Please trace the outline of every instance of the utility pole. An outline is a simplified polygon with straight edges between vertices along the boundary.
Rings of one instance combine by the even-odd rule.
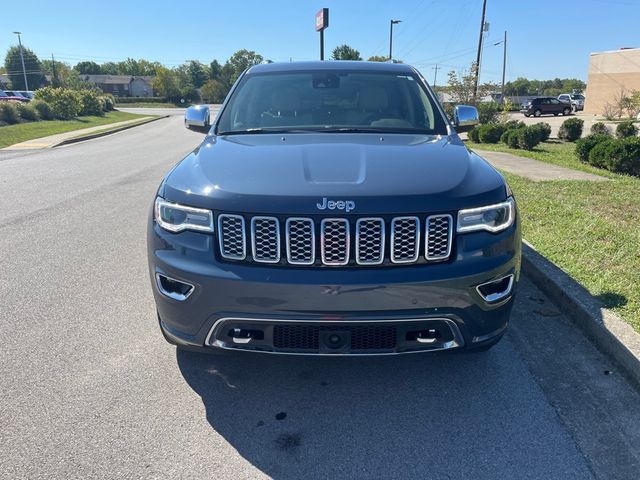
[[[402,22],[402,20],[390,20],[390,31],[389,52],[389,58],[390,62],[393,59],[392,54],[393,34],[393,24],[397,24]]]
[[[12,32],[18,36],[19,44],[19,48],[24,79],[25,86],[25,90],[29,91],[28,83],[25,66],[23,52],[23,48],[21,42],[21,32]]]
[[[483,0],[483,3],[481,19],[478,46],[475,68],[474,93],[473,97],[475,102],[477,98],[478,83],[479,79],[480,65],[481,55],[483,39],[483,35],[485,26],[485,22],[486,6],[487,0]]]
[[[501,93],[501,97],[502,103],[504,106],[505,100],[505,77],[506,67],[507,45],[507,31],[504,32],[503,49],[503,63],[502,76]]]
[[[53,53],[51,54],[52,64],[52,80],[54,84],[54,86],[61,86],[58,84],[60,84],[59,80],[57,77],[57,75],[55,61]]]
[[[434,79],[432,88],[435,90],[437,78],[437,74],[439,69],[439,67],[437,64],[431,69],[434,69]]]

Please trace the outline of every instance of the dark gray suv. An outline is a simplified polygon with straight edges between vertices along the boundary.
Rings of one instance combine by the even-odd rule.
[[[158,190],[148,228],[148,259],[160,326],[166,340],[181,347],[213,352],[235,350],[289,354],[370,355],[423,352],[453,349],[483,350],[498,342],[506,329],[520,272],[521,246],[520,222],[513,196],[503,177],[483,159],[468,149],[456,133],[478,122],[474,107],[457,106],[450,122],[420,73],[405,64],[329,61],[257,65],[247,70],[234,85],[204,141],[166,175]]]

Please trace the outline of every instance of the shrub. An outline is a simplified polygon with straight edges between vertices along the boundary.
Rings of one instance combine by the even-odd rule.
[[[111,95],[104,95],[100,98],[102,98],[103,104],[103,108],[104,112],[113,111],[115,107],[114,97]]]
[[[34,107],[29,103],[17,103],[16,107],[20,117],[24,120],[33,121],[38,121],[38,113]]]
[[[524,122],[516,120],[509,120],[503,124],[506,130],[511,130],[515,129],[524,128],[527,126]]]
[[[519,148],[526,150],[531,150],[540,143],[540,128],[535,126],[530,126],[523,129],[516,130],[517,134],[517,143]]]
[[[544,122],[540,122],[535,124],[530,127],[536,134],[538,138],[538,143],[546,141],[550,138],[551,128],[549,124]]]
[[[588,155],[588,163],[593,166],[601,168],[605,168],[607,161],[607,157],[612,146],[618,141],[612,138],[607,138],[607,139],[597,143],[592,147]]]
[[[63,88],[45,87],[36,91],[35,95],[37,99],[41,99],[47,102],[51,107],[54,117],[62,119],[70,119],[78,116],[82,108],[82,103],[80,93],[76,91]]]
[[[575,141],[581,137],[583,128],[584,120],[573,117],[568,119],[563,122],[559,130],[558,137],[563,140],[571,142]]]
[[[621,139],[616,139],[610,138],[595,145],[589,154],[589,163],[594,166],[608,169],[614,172],[633,175],[640,176],[640,138],[634,137],[628,137]]]
[[[500,142],[506,144],[504,145],[508,145],[508,137],[511,131],[512,130],[505,130],[501,136],[500,138]]]
[[[499,142],[501,136],[504,132],[504,126],[500,124],[487,124],[478,126],[478,135],[480,143],[487,143],[494,144]]]
[[[79,90],[78,92],[82,105],[80,112],[80,116],[87,116],[91,115],[96,116],[104,116],[104,106],[103,101],[95,90]]]
[[[579,160],[585,163],[589,161],[589,155],[591,151],[598,143],[603,142],[611,138],[609,134],[593,134],[593,133],[585,137],[577,140],[575,146],[575,153]]]
[[[501,107],[498,103],[494,102],[479,102],[476,106],[478,110],[479,116],[479,120],[481,124],[493,124],[497,123],[499,119],[499,115],[501,111]]]
[[[474,127],[474,128],[468,131],[467,135],[469,140],[470,140],[475,143],[479,143],[480,142],[479,137],[478,135],[479,131],[478,127]]]
[[[54,118],[52,110],[49,104],[43,100],[36,100],[31,100],[30,104],[37,112],[40,119],[45,120],[51,120]]]
[[[597,122],[592,125],[592,126],[590,130],[590,133],[594,135],[611,135],[611,133],[608,127],[602,122]]]
[[[623,121],[618,124],[616,128],[616,137],[619,138],[634,137],[638,134],[638,129],[633,123],[633,121]]]
[[[519,144],[518,140],[519,132],[523,129],[516,129],[508,131],[507,142],[506,142],[509,147],[515,149],[519,148]]]
[[[118,104],[137,103],[165,103],[169,101],[164,97],[117,97],[117,101],[113,102]],[[113,96],[112,99],[113,101]]]
[[[10,124],[19,123],[19,114],[14,102],[2,101],[0,104],[0,121]]]

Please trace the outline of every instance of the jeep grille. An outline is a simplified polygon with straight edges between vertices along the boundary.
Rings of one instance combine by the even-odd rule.
[[[330,218],[316,219],[305,217],[280,218],[271,216],[259,216],[247,217],[231,214],[219,214],[217,220],[220,255],[226,260],[266,263],[281,265],[320,266],[407,264],[444,261],[450,258],[453,240],[453,219],[451,215],[441,214],[423,217],[407,216],[388,218],[376,217],[350,218]]]

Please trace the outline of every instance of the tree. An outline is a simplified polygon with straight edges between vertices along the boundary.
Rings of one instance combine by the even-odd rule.
[[[178,99],[180,96],[180,92],[174,73],[169,69],[165,67],[159,67],[156,71],[156,77],[153,82],[153,90],[158,93],[158,95],[174,100]]]
[[[102,72],[101,67],[96,62],[90,61],[81,61],[74,66],[74,70],[79,74],[101,74]]]
[[[371,56],[366,60],[370,61],[381,62],[386,62],[388,59],[388,57],[384,56]]]
[[[458,104],[475,104],[477,100],[485,96],[492,91],[496,89],[496,85],[492,83],[478,84],[477,97],[474,97],[475,73],[475,63],[473,63],[469,71],[458,74],[457,72],[451,70],[448,74],[448,92],[452,98],[452,102]]]
[[[200,62],[196,60],[191,60],[181,66],[184,70],[189,82],[193,87],[198,88],[202,87],[207,81],[209,77],[209,73],[206,66]]]
[[[221,75],[222,71],[222,67],[218,61],[214,59],[214,60],[210,63],[209,70],[210,79],[215,80],[219,79]]]
[[[155,76],[157,68],[162,65],[158,62],[152,62],[143,59],[137,60],[128,57],[125,61],[117,62],[117,74],[121,75],[142,76]]]
[[[363,59],[360,56],[360,52],[347,45],[346,43],[335,48],[332,53],[332,60],[357,60],[359,61]]]
[[[19,46],[13,46],[8,49],[5,59],[4,65],[11,81],[12,88],[16,90],[26,90]],[[40,61],[35,53],[31,50],[23,46],[24,66],[26,73],[29,89],[34,90],[42,86],[45,80]]]
[[[222,103],[228,91],[228,89],[222,83],[217,80],[211,79],[204,84],[200,90],[203,101],[207,103]]]
[[[103,74],[112,75],[117,75],[118,73],[118,64],[115,62],[105,62],[100,67]]]
[[[241,74],[249,67],[262,63],[264,59],[262,55],[258,54],[254,51],[250,51],[245,49],[241,49],[233,54],[228,60],[223,68],[223,74],[224,72],[224,68],[229,65],[228,73],[230,73],[230,77],[228,80],[229,85],[232,85]]]
[[[71,67],[68,63],[64,62],[45,59],[41,61],[42,71],[45,75],[50,75],[52,80],[51,81],[53,87],[67,87],[72,78],[77,77],[77,71]]]

